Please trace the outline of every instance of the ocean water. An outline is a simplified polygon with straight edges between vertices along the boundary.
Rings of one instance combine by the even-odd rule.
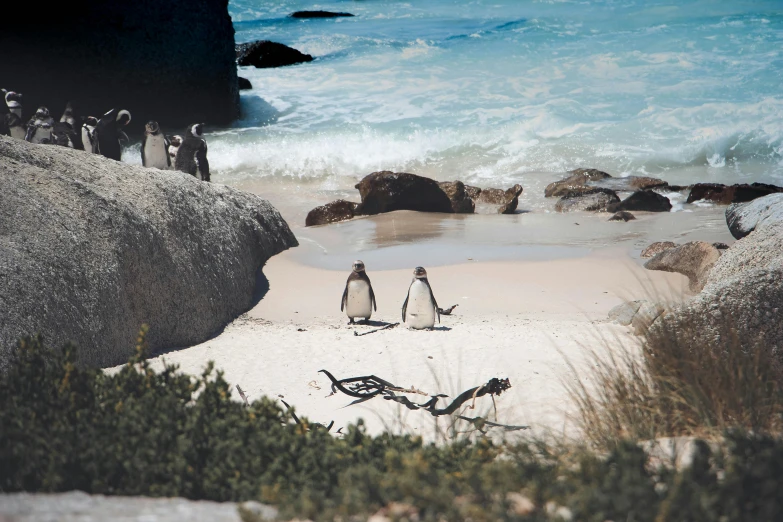
[[[306,185],[326,193],[348,194],[356,180],[375,170],[407,171],[442,179],[458,179],[483,186],[529,185],[535,173],[557,173],[581,166],[600,168],[616,175],[652,175],[678,182],[713,180],[783,182],[783,3],[779,1],[634,0],[544,1],[500,0],[371,0],[307,2],[300,0],[231,0],[229,6],[239,43],[263,38],[283,43],[315,56],[312,63],[272,69],[240,68],[240,75],[249,78],[255,88],[241,93],[242,118],[229,129],[209,128],[210,160],[221,181],[241,186],[262,183]],[[353,18],[298,20],[286,15],[305,8],[352,12]]]

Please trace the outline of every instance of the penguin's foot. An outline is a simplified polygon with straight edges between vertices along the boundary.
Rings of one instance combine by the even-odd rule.
[[[354,322],[354,318],[349,318],[349,320],[348,324],[351,325],[355,324]]]

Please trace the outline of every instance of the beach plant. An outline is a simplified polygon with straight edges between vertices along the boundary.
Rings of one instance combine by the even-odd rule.
[[[135,353],[119,371],[110,373],[78,366],[74,345],[50,351],[39,336],[20,340],[7,369],[0,377],[0,491],[56,492],[74,490],[111,495],[173,496],[216,501],[256,500],[277,506],[282,518],[308,518],[314,520],[359,520],[379,512],[394,520],[586,520],[695,520],[779,520],[783,515],[783,441],[773,436],[741,430],[725,431],[722,445],[699,443],[689,467],[669,466],[632,440],[619,440],[601,452],[589,445],[555,444],[533,439],[499,442],[480,436],[427,445],[418,437],[385,433],[370,437],[360,421],[336,435],[302,417],[295,423],[292,411],[265,397],[248,404],[232,399],[230,386],[210,364],[197,376],[186,375],[170,364],[155,372],[148,363],[143,330]]]

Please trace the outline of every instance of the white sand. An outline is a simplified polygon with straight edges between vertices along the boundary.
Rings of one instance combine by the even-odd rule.
[[[325,368],[339,378],[373,374],[404,388],[412,386],[430,393],[446,393],[452,397],[493,377],[509,377],[513,388],[497,399],[500,423],[532,425],[537,430],[570,431],[573,426],[566,417],[569,402],[562,382],[575,378],[565,359],[583,369],[587,350],[610,342],[635,343],[628,329],[605,322],[607,312],[620,301],[654,295],[680,299],[688,285],[685,276],[644,270],[623,251],[604,251],[583,258],[541,262],[481,262],[429,268],[429,278],[440,307],[458,304],[453,316],[445,316],[436,331],[410,331],[401,326],[363,336],[353,335],[378,328],[374,326],[349,326],[338,306],[349,270],[333,271],[304,266],[295,261],[295,250],[274,257],[263,270],[270,282],[270,290],[255,308],[229,325],[219,336],[203,344],[163,355],[154,361],[176,363],[186,372],[197,374],[212,359],[232,385],[239,384],[252,399],[265,395],[282,398],[296,408],[297,414],[325,424],[334,419],[336,429],[363,416],[372,433],[388,428],[433,436],[434,418],[424,411],[408,411],[380,398],[345,408],[353,399],[339,393],[330,397],[329,380],[318,371]],[[397,322],[411,277],[411,270],[374,271],[367,267],[379,303],[374,321]],[[470,418],[493,407],[490,398],[479,398],[476,410],[463,413]],[[409,396],[412,400],[424,402],[426,397]]]

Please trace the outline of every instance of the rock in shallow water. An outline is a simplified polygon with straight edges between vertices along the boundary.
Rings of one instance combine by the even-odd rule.
[[[594,169],[581,168],[569,172],[570,176],[558,181],[549,184],[545,190],[545,197],[562,197],[568,193],[572,193],[574,188],[586,186],[589,182],[602,180],[613,177],[607,173]]]
[[[153,350],[194,345],[206,340],[220,328],[252,306],[257,301],[256,284],[260,268],[272,256],[298,243],[280,214],[264,199],[220,185],[202,182],[187,174],[132,166],[68,148],[35,145],[0,136],[0,267],[0,366],[18,337],[41,332],[52,348],[71,340],[79,346],[80,362],[99,367],[123,363],[132,352],[141,323],[149,324],[148,342]]]
[[[355,216],[358,203],[342,200],[335,201],[315,208],[309,212],[306,218],[305,226],[313,226],[327,224],[351,219]]]
[[[465,185],[459,181],[454,181],[452,182],[440,182],[439,185],[441,189],[445,192],[451,202],[452,210],[455,213],[473,213],[475,209],[475,204],[472,198],[468,196]]]
[[[251,82],[247,79],[242,77],[238,77],[238,86],[240,90],[249,90],[253,88]]]
[[[241,66],[254,66],[257,68],[267,68],[284,66],[313,61],[313,57],[285,45],[266,40],[236,45],[237,64]]]
[[[356,186],[360,193],[362,201],[357,210],[356,214],[371,215],[399,210],[409,210],[425,212],[436,212],[453,213],[452,202],[437,181],[417,175],[406,173],[396,173],[389,171],[382,171],[370,174],[361,180]]]
[[[587,191],[579,190],[572,192],[568,192],[562,196],[555,205],[555,211],[560,212],[585,211],[606,211],[611,204],[621,201],[615,192],[609,189],[597,188],[593,188]]]
[[[690,203],[701,200],[712,201],[720,204],[724,204],[748,202],[753,200],[770,194],[783,192],[783,187],[760,183],[727,185],[712,183],[697,183],[692,187],[686,202]]]
[[[623,201],[609,205],[606,209],[611,212],[624,211],[638,211],[661,212],[667,212],[671,210],[672,206],[668,198],[653,191],[644,190],[635,192]]]
[[[649,258],[654,256],[664,251],[677,247],[676,243],[669,241],[663,242],[657,242],[653,243],[644,249],[641,253],[640,257],[645,258]]]
[[[608,221],[621,221],[626,222],[631,220],[635,220],[636,218],[632,213],[625,211],[619,211],[614,214],[610,217]]]

